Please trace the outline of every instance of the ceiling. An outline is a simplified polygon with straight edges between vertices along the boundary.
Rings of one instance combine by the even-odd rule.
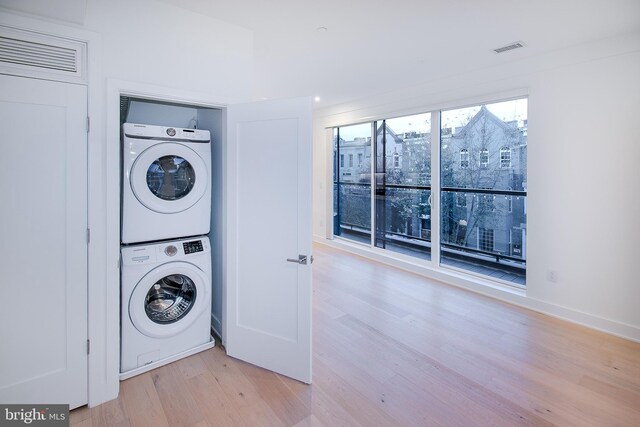
[[[596,40],[640,32],[640,0],[328,0],[157,0],[246,28],[254,32],[254,99],[265,99],[304,96],[318,96],[321,100],[315,105],[320,108],[356,100],[385,92],[408,89],[440,79],[541,55],[548,52]],[[87,0],[67,0],[56,3],[52,9],[48,0],[0,0],[1,6],[77,23],[83,23]],[[498,55],[491,50],[517,41],[523,41],[527,47]]]
[[[290,97],[308,95],[319,96],[323,107],[390,90],[409,87],[445,76],[495,65],[590,41],[636,32],[640,30],[640,0],[408,0],[320,0],[162,0],[175,5],[250,29],[254,32],[255,76],[254,92],[256,99]],[[519,40],[526,42],[526,48],[497,55],[491,50]]]
[[[325,107],[381,92],[409,87],[442,77],[495,65],[590,41],[636,32],[640,30],[640,0],[401,0],[392,1],[372,0],[161,0],[178,6],[250,29],[254,32],[255,76],[254,94],[256,99],[290,97],[308,95],[321,97],[320,106]],[[497,55],[491,50],[516,41],[525,41],[526,48]]]

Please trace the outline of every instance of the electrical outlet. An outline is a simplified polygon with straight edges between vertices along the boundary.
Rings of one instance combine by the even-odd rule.
[[[557,283],[558,281],[558,276],[557,271],[553,270],[548,270],[547,273],[547,281],[553,283]]]

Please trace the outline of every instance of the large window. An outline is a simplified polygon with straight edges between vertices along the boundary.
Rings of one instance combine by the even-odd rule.
[[[527,99],[520,99],[511,101],[441,112],[441,243],[441,264],[467,270],[524,285],[526,261],[524,250],[526,238],[526,211]],[[468,202],[464,204],[459,202],[462,194]],[[463,163],[462,152],[469,161]]]
[[[525,285],[526,251],[527,98],[509,101],[382,120],[364,124],[334,128],[334,235],[364,243],[378,250],[392,251],[424,260],[440,260],[433,268],[454,268],[521,285]],[[432,224],[432,200],[435,196],[439,202],[439,222]],[[432,156],[439,166],[432,190]],[[432,135],[431,122],[439,118],[440,128],[437,135]],[[439,239],[432,245],[432,226]]]
[[[371,239],[371,123],[357,125],[334,128],[334,178],[334,235],[353,240],[368,243]],[[338,158],[341,165],[343,167],[345,154],[349,162],[347,168],[335,166]],[[353,160],[355,154],[358,159],[365,159],[354,167]]]

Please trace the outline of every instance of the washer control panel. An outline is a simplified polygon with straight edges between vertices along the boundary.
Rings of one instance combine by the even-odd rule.
[[[203,245],[201,240],[194,240],[196,241],[191,241],[183,242],[184,253],[189,254],[203,251]]]
[[[187,258],[195,259],[204,255],[210,252],[210,240],[203,236],[198,238],[179,240],[168,242],[138,245],[124,245],[121,249],[121,265],[125,266],[142,265],[160,264],[177,261]]]

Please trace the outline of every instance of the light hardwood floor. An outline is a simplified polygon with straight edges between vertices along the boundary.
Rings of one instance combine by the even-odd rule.
[[[71,424],[77,426],[420,426],[440,425],[487,426],[551,425],[574,426],[640,426],[640,345],[420,277],[318,244],[314,249],[313,348],[313,385],[309,386],[228,357],[220,346],[122,382],[118,399],[91,409],[84,407],[71,412]]]

